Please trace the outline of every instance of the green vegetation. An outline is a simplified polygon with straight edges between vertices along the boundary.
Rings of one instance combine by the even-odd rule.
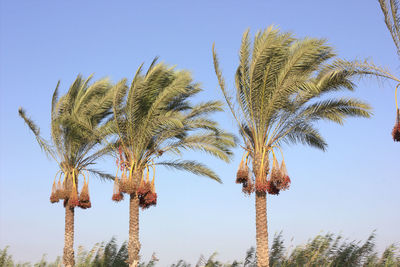
[[[41,149],[58,164],[59,170],[54,179],[50,199],[50,203],[57,203],[61,200],[65,209],[65,237],[62,264],[67,267],[80,266],[154,266],[157,261],[156,256],[148,263],[140,263],[139,218],[139,208],[146,209],[157,204],[157,196],[155,188],[156,166],[163,166],[191,172],[221,182],[217,174],[202,163],[190,160],[180,159],[184,151],[201,151],[229,163],[232,154],[231,148],[237,144],[234,136],[220,129],[218,123],[209,118],[214,112],[223,111],[221,101],[210,101],[194,104],[190,101],[202,90],[188,71],[179,71],[162,63],[158,63],[156,58],[144,74],[141,64],[129,86],[125,78],[114,85],[104,78],[91,84],[91,77],[84,79],[79,75],[64,96],[58,97],[59,82],[54,92],[51,103],[51,138],[49,142],[40,135],[40,130],[20,107],[19,114],[33,133]],[[216,253],[207,258],[201,257],[196,266],[255,266],[259,267],[280,266],[400,266],[399,248],[394,245],[389,246],[380,257],[374,250],[374,233],[363,244],[343,241],[341,237],[330,234],[315,237],[306,244],[292,249],[285,249],[281,234],[276,235],[270,249],[268,238],[266,195],[277,195],[282,191],[289,189],[291,181],[284,161],[282,145],[301,143],[325,151],[327,144],[317,129],[316,122],[323,120],[343,124],[347,117],[369,117],[372,111],[369,105],[357,99],[330,97],[340,91],[351,91],[355,89],[354,79],[372,75],[400,82],[397,78],[388,71],[367,62],[356,61],[348,62],[339,59],[324,39],[308,38],[301,39],[270,26],[267,30],[258,32],[251,43],[248,30],[243,35],[239,55],[239,61],[235,76],[236,88],[232,94],[227,89],[220,68],[216,52],[213,46],[213,59],[215,72],[224,97],[240,131],[244,153],[237,174],[236,183],[241,184],[245,195],[255,193],[256,211],[256,248],[249,249],[243,262],[223,263],[216,260]],[[76,258],[73,250],[74,238],[74,211],[76,207],[86,209],[91,207],[88,185],[90,174],[115,181],[112,199],[117,202],[123,200],[124,194],[129,197],[129,241],[118,247],[114,238],[107,243],[96,244],[89,252],[80,247]],[[379,0],[386,22],[400,56],[400,25],[398,13],[398,0]],[[113,176],[90,167],[101,157],[110,154],[117,158],[117,174]],[[32,266],[28,263],[15,264],[6,247],[0,251],[0,266]],[[392,136],[395,141],[400,141],[400,113],[396,98],[397,117]],[[61,266],[61,258],[49,264],[44,258],[33,266]],[[191,266],[184,261],[180,260],[173,267]],[[82,187],[78,188],[80,175]]]
[[[267,30],[258,32],[251,45],[248,29],[243,35],[239,55],[239,63],[235,74],[236,88],[231,94],[227,89],[219,65],[215,50],[213,46],[213,55],[215,71],[223,94],[232,114],[236,121],[242,137],[245,154],[239,167],[236,182],[243,184],[243,192],[249,194],[255,192],[256,212],[256,239],[257,243],[258,267],[269,267],[268,248],[267,210],[266,205],[267,194],[277,195],[282,190],[287,190],[290,185],[290,179],[287,173],[281,148],[284,143],[293,144],[300,143],[324,150],[327,144],[316,127],[316,122],[323,120],[342,124],[347,117],[369,117],[371,109],[369,105],[357,99],[347,97],[339,98],[334,97],[335,93],[342,91],[353,91],[356,86],[352,81],[365,73],[356,70],[350,71],[342,67],[342,60],[338,59],[332,48],[323,39],[309,38],[299,39],[287,32],[281,32],[271,25]],[[282,162],[279,167],[278,158],[280,152]]]
[[[140,248],[139,235],[139,207],[146,209],[157,204],[157,196],[155,188],[155,173],[157,165],[191,172],[195,174],[205,176],[220,182],[218,175],[200,162],[181,159],[183,151],[202,151],[227,162],[232,154],[230,148],[235,146],[234,137],[220,129],[217,123],[208,116],[222,109],[222,103],[218,101],[210,101],[194,105],[190,100],[202,90],[199,84],[194,82],[189,71],[178,71],[162,63],[156,63],[156,58],[144,75],[140,65],[129,87],[124,79],[117,84],[113,104],[115,131],[118,137],[115,150],[118,159],[117,170],[121,170],[121,176],[114,179],[113,201],[121,201],[124,194],[128,195],[130,203],[129,216],[129,238],[128,245],[129,263],[134,267],[138,265]],[[164,155],[170,155],[169,160],[165,160]],[[150,171],[154,177],[150,180]]]
[[[232,154],[230,148],[235,146],[234,137],[220,129],[217,123],[207,116],[222,109],[222,103],[218,101],[210,101],[194,105],[188,100],[201,91],[200,85],[192,81],[191,74],[187,71],[178,71],[154,60],[145,74],[141,74],[142,66],[138,70],[130,86],[126,86],[126,78],[113,85],[106,78],[89,85],[91,77],[85,80],[79,75],[65,95],[58,99],[59,82],[53,94],[51,108],[51,142],[46,141],[40,134],[39,129],[20,107],[19,113],[34,134],[41,148],[58,163],[60,169],[54,180],[50,201],[56,203],[62,200],[65,208],[65,242],[63,264],[68,267],[76,266],[73,247],[74,237],[74,208],[79,207],[85,209],[91,207],[88,186],[88,172],[104,178],[114,179],[114,191],[113,200],[121,201],[124,193],[130,195],[130,223],[128,248],[129,254],[129,261],[132,266],[137,266],[140,248],[139,235],[139,206],[144,209],[157,204],[154,180],[156,166],[161,165],[205,176],[220,182],[218,175],[201,163],[182,159],[165,161],[159,160],[164,153],[181,156],[184,150],[202,151],[228,162]],[[118,168],[122,173],[120,177],[114,177],[89,167],[101,157],[114,151],[118,161]],[[85,179],[80,193],[78,189],[78,178],[80,174]],[[153,179],[150,183],[149,174],[152,169]],[[117,141],[111,142],[113,136],[118,136]]]
[[[398,12],[399,10],[399,2],[396,0],[379,0],[382,11],[384,15],[385,23],[391,35],[395,45],[397,49],[398,56],[400,56],[400,16]],[[395,125],[392,131],[392,136],[395,141],[400,142],[400,110],[398,104],[397,98],[397,94],[398,88],[400,84],[398,84],[395,90],[396,112],[396,120]],[[400,79],[392,75],[391,79],[399,83]]]
[[[74,266],[74,252],[73,248],[74,238],[74,217],[75,207],[86,209],[91,207],[88,185],[89,173],[102,178],[111,178],[113,177],[90,167],[109,150],[101,144],[107,137],[113,124],[111,108],[114,88],[107,79],[102,79],[90,84],[91,76],[85,80],[79,75],[70,87],[67,93],[59,98],[58,93],[60,82],[56,86],[51,103],[51,141],[45,140],[40,134],[40,130],[30,118],[28,118],[23,108],[19,108],[19,114],[34,134],[41,149],[46,152],[47,156],[57,162],[59,169],[54,180],[50,199],[50,203],[56,203],[62,200],[65,208],[65,234],[63,263],[68,267]],[[80,194],[78,188],[78,176],[83,175],[83,184]]]
[[[383,253],[379,255],[375,250],[375,233],[371,234],[365,242],[344,240],[342,236],[332,234],[318,235],[303,245],[300,245],[292,249],[285,247],[281,232],[274,236],[269,256],[270,263],[269,267],[295,267],[300,266],[319,267],[340,267],[347,266],[355,267],[359,266],[370,267],[396,267],[400,266],[400,247],[393,244],[387,247]],[[123,267],[128,266],[128,251],[126,241],[119,247],[114,237],[107,243],[101,243],[95,244],[91,250],[87,251],[83,247],[79,247],[76,259],[76,267]],[[227,263],[217,260],[217,252],[208,257],[201,256],[196,264],[192,265],[183,260],[179,260],[170,267],[185,267],[194,266],[198,267],[202,266],[207,267],[257,267],[255,248],[250,248],[246,253],[243,259]],[[33,264],[27,263],[15,263],[6,248],[0,251],[0,267],[58,267],[61,263],[59,256],[55,262],[47,262],[44,255],[38,263]],[[149,267],[156,266],[158,259],[154,254],[149,262],[142,262],[137,266],[144,267]]]

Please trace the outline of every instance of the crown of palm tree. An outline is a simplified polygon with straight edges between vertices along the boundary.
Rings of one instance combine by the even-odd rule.
[[[107,79],[101,79],[89,85],[92,76],[84,80],[79,74],[66,94],[58,98],[59,81],[53,94],[51,106],[51,141],[47,141],[40,135],[40,131],[33,121],[27,117],[24,110],[20,108],[19,113],[34,134],[41,148],[58,163],[61,174],[64,174],[64,179],[61,185],[61,175],[57,185],[54,179],[50,200],[53,204],[64,198],[65,216],[65,236],[63,262],[65,266],[74,266],[74,253],[73,249],[74,235],[74,208],[78,206],[84,209],[91,207],[88,186],[88,180],[84,179],[84,183],[78,200],[77,176],[85,170],[103,178],[112,178],[112,176],[88,167],[100,157],[109,151],[109,146],[101,147],[111,130],[113,124],[111,108],[115,88],[110,83]]]
[[[342,124],[345,118],[351,116],[370,117],[370,106],[357,99],[347,98],[326,98],[330,93],[342,90],[353,90],[355,86],[351,79],[363,73],[358,69],[354,68],[342,67],[343,61],[329,61],[336,56],[331,47],[327,45],[325,40],[312,38],[296,39],[291,33],[282,33],[270,26],[267,30],[255,34],[252,50],[249,38],[249,30],[244,33],[242,40],[239,57],[239,65],[235,74],[236,88],[236,103],[232,98],[225,87],[225,82],[222,76],[214,46],[213,51],[214,67],[221,89],[231,111],[239,126],[249,158],[252,160],[252,171],[254,175],[255,187],[253,183],[253,177],[248,176],[247,157],[243,168],[243,158],[239,169],[236,182],[243,184],[243,192],[250,194],[256,191],[256,229],[257,251],[257,267],[269,267],[266,193],[278,195],[280,190],[286,190],[290,182],[283,159],[279,169],[274,150],[281,147],[282,143],[303,143],[324,150],[327,144],[315,127],[315,121],[326,120]],[[271,153],[273,158],[272,168],[269,172],[269,159]]]
[[[59,81],[53,94],[51,106],[51,141],[45,140],[40,134],[40,130],[32,120],[28,118],[23,108],[19,108],[19,114],[24,120],[34,134],[38,143],[43,150],[58,163],[61,170],[66,173],[74,169],[79,172],[86,168],[90,172],[103,178],[110,178],[111,176],[97,170],[86,167],[94,164],[95,160],[103,155],[108,151],[99,147],[109,133],[109,129],[112,124],[112,113],[111,109],[114,92],[113,87],[107,79],[101,79],[91,84],[92,75],[85,80],[79,74],[66,94],[59,98],[58,93],[60,83]]]
[[[350,71],[341,67],[340,60],[329,63],[329,60],[336,56],[331,47],[327,45],[325,40],[312,38],[296,39],[289,33],[282,33],[270,26],[267,30],[257,33],[254,39],[252,51],[249,36],[249,30],[244,33],[240,50],[240,60],[235,77],[237,106],[233,101],[225,86],[214,47],[213,54],[215,70],[223,93],[232,113],[240,126],[240,131],[249,150],[273,149],[280,146],[282,142],[293,143],[301,142],[322,149],[326,149],[326,143],[315,126],[315,122],[322,119],[342,124],[345,118],[350,116],[369,117],[370,106],[356,99],[350,98],[333,98],[323,99],[327,94],[343,90],[353,90],[355,86],[352,80],[360,72]]]
[[[130,86],[126,86],[126,80],[122,80],[116,86],[113,109],[116,122],[115,127],[119,138],[118,142],[128,159],[131,170],[143,170],[146,166],[165,153],[174,153],[179,155],[183,150],[200,150],[211,154],[223,160],[228,161],[231,154],[229,148],[235,145],[233,136],[219,129],[217,123],[206,116],[211,113],[222,110],[222,104],[217,101],[210,101],[194,105],[188,99],[201,91],[199,84],[193,82],[191,75],[188,71],[178,71],[162,63],[156,63],[156,58],[145,74],[142,74],[142,66],[139,67]],[[155,164],[189,171],[201,175],[207,176],[215,180],[220,181],[217,175],[204,165],[195,161],[183,160],[158,161]]]

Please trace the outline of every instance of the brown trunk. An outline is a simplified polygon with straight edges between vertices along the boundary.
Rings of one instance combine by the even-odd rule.
[[[140,249],[139,234],[139,199],[137,195],[138,194],[131,194],[130,197],[130,205],[129,228],[129,240],[128,244],[129,266],[132,267],[137,267],[139,262],[139,253]]]
[[[64,247],[63,262],[65,267],[73,267],[75,263],[74,260],[74,251],[73,247],[74,241],[74,208],[69,206],[69,204],[67,204],[65,208],[65,236]]]
[[[264,192],[256,192],[255,195],[256,222],[256,235],[257,251],[256,249],[257,257],[257,267],[269,267],[269,258],[268,235],[267,217],[266,196],[267,194]],[[266,175],[268,171],[268,162],[264,162],[263,170],[261,170],[261,165],[262,153],[255,153],[253,160],[253,172],[256,178],[262,175]]]
[[[256,213],[256,231],[257,253],[257,267],[269,267],[269,258],[268,235],[267,217],[266,200],[266,193],[256,193],[255,199]]]

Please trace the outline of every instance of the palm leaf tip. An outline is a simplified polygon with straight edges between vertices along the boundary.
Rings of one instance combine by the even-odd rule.
[[[19,107],[18,111],[20,116],[24,121],[33,133],[40,147],[46,154],[46,156],[55,158],[55,153],[52,146],[44,139],[40,136],[40,130],[38,126],[28,117],[27,118],[25,110],[21,107]]]
[[[35,135],[39,135],[40,134],[40,130],[32,120],[28,117],[27,118],[26,111],[21,107],[19,107],[18,111],[19,115],[25,122]]]
[[[160,165],[165,166],[169,168],[174,168],[180,170],[188,171],[193,173],[194,174],[203,176],[208,177],[218,182],[218,183],[222,183],[221,179],[220,179],[216,173],[203,164],[199,163],[195,161],[185,160],[176,160],[172,161],[166,161],[158,163],[157,165]]]

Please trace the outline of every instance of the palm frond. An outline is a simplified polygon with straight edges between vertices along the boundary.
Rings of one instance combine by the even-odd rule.
[[[110,151],[109,145],[103,146],[102,143],[111,135],[115,132],[111,128],[115,128],[111,119],[114,89],[107,79],[101,79],[90,84],[92,75],[85,79],[79,74],[66,93],[58,99],[59,81],[53,94],[51,108],[51,144],[41,137],[39,129],[30,118],[27,117],[24,110],[20,108],[19,113],[34,134],[40,146],[46,153],[54,158],[62,169],[67,168],[71,168],[82,170],[88,166],[94,164],[96,160]],[[112,177],[107,174],[93,170],[89,170],[94,174],[103,178]]]
[[[369,105],[357,99],[347,98],[334,98],[329,94],[344,90],[352,90],[356,87],[354,80],[368,76],[396,79],[390,72],[367,61],[345,61],[337,58],[333,48],[327,44],[326,39],[309,38],[299,39],[289,32],[280,32],[275,26],[270,26],[266,30],[257,32],[254,37],[251,50],[248,29],[243,35],[239,53],[239,63],[235,74],[236,92],[236,102],[232,99],[226,89],[225,83],[213,45],[213,53],[214,67],[222,93],[237,123],[246,148],[251,156],[261,157],[265,150],[269,152],[284,143],[301,143],[325,150],[327,144],[315,127],[315,123],[322,119],[342,124],[345,118],[352,117],[370,117],[371,109]],[[234,109],[237,102],[239,109]]]
[[[190,109],[190,113],[186,116],[186,119],[192,119],[201,116],[205,116],[211,113],[213,113],[219,111],[223,111],[223,107],[222,109],[223,104],[219,101],[209,101],[207,102],[198,104]]]
[[[339,124],[343,124],[345,117],[362,117],[369,118],[371,115],[371,106],[357,99],[345,98],[347,99],[341,98],[343,99],[331,99],[320,101],[308,106],[303,112],[302,116],[303,115],[311,119],[311,120],[324,119],[332,121]]]
[[[231,147],[235,145],[234,138],[231,134],[221,133],[216,136],[214,133],[209,133],[207,134],[197,134],[191,135],[181,139],[177,142],[170,144],[167,148],[161,149],[165,151],[172,150],[179,153],[182,149],[189,150],[198,150],[203,151],[223,160],[229,162],[232,155],[231,151],[226,148]]]
[[[391,35],[395,45],[396,46],[398,55],[400,56],[400,29],[399,24],[400,17],[398,13],[399,8],[399,4],[397,0],[379,0],[380,6],[384,16],[385,23]]]
[[[200,84],[193,82],[191,74],[187,71],[177,71],[174,67],[170,67],[165,64],[153,62],[144,76],[141,72],[141,66],[135,75],[134,81],[129,89],[118,93],[114,98],[114,113],[116,132],[125,152],[133,157],[135,166],[144,166],[156,158],[160,157],[165,152],[172,152],[179,153],[183,150],[203,151],[227,161],[232,153],[229,149],[235,145],[233,137],[218,128],[218,124],[208,118],[209,114],[222,110],[222,104],[217,101],[207,101],[193,106],[189,99],[201,91]],[[192,171],[197,174],[208,175],[213,178],[217,179],[216,175],[201,164],[197,165],[193,162],[175,165],[182,169],[193,166]],[[199,135],[204,135],[200,141]]]
[[[25,111],[21,106],[18,111],[21,118],[22,118],[33,133],[41,149],[45,152],[47,156],[54,158],[52,159],[57,159],[56,154],[54,150],[51,146],[45,139],[40,136],[40,130],[32,120],[26,116],[26,112]]]
[[[348,72],[354,77],[361,77],[370,76],[378,78],[384,78],[393,80],[400,83],[400,79],[393,74],[386,68],[378,66],[371,61],[365,61],[367,60],[361,61],[359,60],[349,61],[338,59],[331,64],[333,69],[337,69],[342,70]]]
[[[102,171],[90,168],[87,168],[87,171],[92,174],[105,181],[108,180],[114,180],[115,178],[115,176],[104,172]]]
[[[326,142],[318,131],[309,124],[304,122],[298,122],[289,129],[291,130],[286,133],[278,137],[283,137],[281,141],[291,144],[301,143],[302,144],[311,146],[325,151],[327,147],[327,143]]]
[[[185,160],[172,160],[170,161],[165,161],[156,163],[156,165],[160,165],[180,170],[188,171],[197,175],[205,176],[210,178],[220,183],[222,183],[222,182],[216,173],[215,173],[210,169],[204,165],[195,161]]]

